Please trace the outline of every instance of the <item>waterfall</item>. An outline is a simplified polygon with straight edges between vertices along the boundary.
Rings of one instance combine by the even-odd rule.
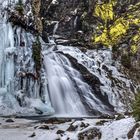
[[[77,93],[73,85],[72,81],[66,71],[64,67],[65,67],[70,64],[68,60],[60,55],[56,54],[53,52],[52,52],[44,57],[44,62],[46,70],[48,81],[48,85],[50,96],[50,98],[52,105],[58,114],[63,114],[68,113],[72,115],[79,114],[81,115],[84,114],[86,115],[86,112],[84,106],[81,101],[80,98],[80,97]]]
[[[98,115],[102,113],[109,113],[107,107],[95,96],[90,86],[83,81],[81,75],[78,71],[73,68],[68,58],[62,54],[57,52],[57,46],[54,41],[52,37],[49,38],[50,44],[42,44],[42,60],[43,58],[42,66],[40,72],[40,77],[37,77],[37,73],[35,67],[35,63],[33,57],[33,50],[32,46],[36,39],[32,34],[26,32],[21,28],[13,26],[5,20],[3,20],[7,18],[1,18],[0,41],[1,41],[0,48],[0,111],[0,115],[9,115],[13,114],[18,115],[35,115],[39,114],[44,115],[48,115],[55,114],[65,116],[74,116],[91,115],[91,109],[95,111],[92,115]]]
[[[96,98],[92,92],[90,86],[86,84],[86,83],[82,81],[82,77],[80,73],[72,67],[72,66],[68,58],[61,54],[53,51],[51,49],[51,51],[43,53],[44,55],[44,63],[47,75],[48,81],[48,87],[50,96],[50,100],[52,104],[52,105],[56,111],[56,114],[66,115],[67,114],[74,116],[83,115],[88,115],[88,114],[90,107],[94,110],[104,113],[107,113],[106,108],[101,102],[101,101]],[[77,92],[79,88],[80,92]]]
[[[13,25],[7,21],[6,17],[1,14],[0,17],[0,25],[1,23],[0,32],[0,102],[0,115],[24,115],[28,116],[37,115],[47,115],[76,116],[83,116],[96,115],[109,114],[113,112],[114,110],[118,112],[124,112],[128,106],[125,104],[130,104],[131,99],[129,99],[134,97],[133,91],[135,88],[131,80],[127,79],[127,77],[119,72],[116,67],[112,65],[112,60],[110,51],[105,51],[105,50],[97,52],[94,50],[91,51],[89,49],[86,54],[82,53],[78,48],[74,47],[60,45],[56,45],[54,37],[60,22],[56,22],[53,32],[53,36],[48,37],[49,42],[48,44],[44,43],[40,37],[38,41],[41,43],[41,52],[38,52],[41,57],[41,66],[39,72],[39,76],[36,67],[36,63],[33,56],[33,46],[38,38],[30,33],[21,28]],[[95,85],[88,85],[87,82],[79,71],[75,69],[66,55],[67,53],[74,58],[77,59],[77,63],[81,64],[89,72],[95,76],[100,82],[98,86]],[[127,93],[126,91],[130,92],[129,96],[123,93]],[[3,0],[1,4],[6,4]],[[96,90],[94,90],[94,86],[95,86]],[[96,91],[100,91],[96,93]]]

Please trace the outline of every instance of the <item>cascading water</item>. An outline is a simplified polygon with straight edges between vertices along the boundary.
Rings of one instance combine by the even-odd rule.
[[[36,73],[32,50],[33,43],[36,39],[30,33],[26,33],[22,28],[16,27],[13,28],[11,24],[6,22],[2,17],[1,20],[1,24],[2,24],[0,32],[1,34],[0,38],[1,42],[0,49],[0,102],[0,109],[1,115],[19,114],[26,115],[34,115],[37,113],[45,115],[51,114],[55,112],[55,114],[64,115],[69,115],[75,116],[88,115],[88,111],[87,108],[92,108],[98,112],[107,113],[106,108],[92,93],[90,86],[83,82],[80,73],[74,69],[72,67],[69,60],[63,55],[52,50],[54,43],[51,39],[50,44],[46,45],[42,50],[44,64],[41,69],[40,78],[38,78]],[[84,101],[80,99],[84,97]]]
[[[47,51],[44,51],[43,56],[44,54],[44,62],[46,70],[48,81],[48,87],[50,98],[50,100],[57,114],[62,114],[60,115],[68,114],[73,116],[80,115],[87,115],[90,110],[90,109],[94,110],[99,113],[101,112],[103,113],[107,113],[108,111],[107,107],[102,104],[101,101],[96,98],[92,92],[90,86],[86,84],[86,83],[82,81],[82,77],[78,71],[73,68],[72,67],[70,61],[65,56],[60,53],[55,52],[51,50],[50,52],[47,48]]]
[[[135,93],[137,88],[133,83],[127,76],[123,74],[118,70],[120,66],[120,63],[118,62],[113,63],[112,54],[111,50],[107,49],[103,50],[88,50],[86,51],[88,52],[84,53],[79,49],[75,47],[58,45],[58,48],[60,52],[61,50],[64,54],[68,54],[75,58],[78,62],[88,69],[92,74],[97,76],[101,83],[100,86],[101,93],[103,96],[107,95],[108,100],[111,105],[113,106],[115,111],[120,112],[125,112],[129,107],[131,103],[131,101],[135,96],[134,92]],[[117,67],[116,67],[115,63],[117,63]]]
[[[60,55],[53,52],[50,52],[52,53],[46,55],[44,58],[44,62],[46,70],[48,81],[48,85],[50,96],[50,98],[52,105],[58,114],[63,114],[68,113],[72,115],[79,114],[81,115],[86,113],[84,106],[81,101],[79,96],[74,87],[72,81],[66,71],[64,67],[65,67],[70,64],[68,60]]]

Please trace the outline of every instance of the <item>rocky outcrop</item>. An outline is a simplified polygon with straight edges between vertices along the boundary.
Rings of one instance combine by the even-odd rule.
[[[79,133],[78,138],[78,140],[85,140],[83,139],[94,140],[92,139],[100,140],[102,135],[101,134],[100,130],[95,127],[95,128],[90,129],[82,133]]]
[[[8,13],[9,19],[8,17],[9,22],[13,23],[13,25],[17,25],[17,26],[21,27],[27,31],[32,33],[35,34],[39,34],[38,30],[37,30],[33,24],[29,24],[28,19],[28,18],[22,15],[19,15],[17,11],[12,11],[8,9],[8,11],[7,9]]]
[[[70,1],[66,0],[55,0],[57,1],[48,0],[50,1],[42,0],[41,11],[41,15],[43,18],[43,34],[45,35],[47,34],[52,35],[53,33],[53,29],[57,21],[59,23],[58,30],[57,28],[56,34],[57,34],[64,37],[68,39],[72,38],[73,39],[77,39],[83,42],[89,42],[90,38],[90,35],[89,37],[84,35],[86,31],[89,34],[88,30],[83,26],[84,21],[83,21],[88,12],[91,16],[92,10],[94,8],[91,8],[94,4],[97,1],[88,0],[90,1],[80,0],[74,0]]]
[[[134,136],[134,134],[136,131],[138,127],[139,129],[140,125],[139,123],[136,123],[133,127],[128,133],[127,135],[128,139],[132,139]]]

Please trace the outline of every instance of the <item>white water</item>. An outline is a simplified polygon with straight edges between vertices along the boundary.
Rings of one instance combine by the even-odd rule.
[[[132,81],[125,75],[120,72],[119,71],[120,63],[116,62],[113,62],[111,50],[87,50],[86,54],[85,52],[84,54],[80,49],[69,46],[65,46],[59,45],[58,47],[60,51],[64,51],[62,52],[68,54],[77,59],[78,63],[79,63],[86,67],[90,72],[97,76],[102,84],[100,87],[102,94],[108,96],[108,99],[111,105],[113,105],[115,110],[118,112],[125,112],[129,107],[131,103],[131,100],[134,99],[135,95],[134,95],[136,88]]]
[[[64,57],[55,53],[51,52],[51,53],[45,56],[44,59],[45,66],[47,74],[48,81],[48,85],[50,96],[50,98],[52,105],[58,114],[63,114],[68,113],[72,115],[77,114],[86,114],[86,113],[85,109],[75,88],[69,76],[66,72],[64,68],[65,67],[68,65],[70,65],[70,62]]]
[[[56,114],[68,114],[72,116],[84,115],[88,115],[89,110],[86,111],[85,105],[89,109],[90,107],[90,109],[104,113],[107,113],[107,108],[101,102],[101,101],[96,98],[92,92],[90,87],[86,83],[82,81],[82,77],[78,71],[73,68],[72,67],[70,61],[63,55],[59,53],[55,53],[55,52],[51,50],[46,50],[48,51],[44,51],[43,56],[44,54],[44,62],[46,70],[48,82],[48,87],[50,98],[52,105],[56,111]],[[82,101],[85,102],[83,105]],[[78,91],[79,88],[79,93]]]

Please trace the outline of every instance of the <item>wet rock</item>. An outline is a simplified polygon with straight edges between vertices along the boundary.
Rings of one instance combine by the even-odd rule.
[[[89,124],[87,122],[86,124],[83,122],[82,121],[80,127],[85,128],[89,126]]]
[[[34,25],[30,24],[30,26],[27,22],[27,18],[24,16],[20,15],[15,12],[8,10],[9,20],[11,22],[15,25],[16,25],[25,29],[25,30],[35,34],[38,34],[38,32],[35,28]]]
[[[136,123],[133,127],[128,133],[127,135],[128,139],[132,139],[134,135],[134,134],[138,127],[140,127],[140,124],[138,123]]]
[[[99,117],[97,118],[102,119],[115,119],[115,115],[114,114],[112,115],[103,114]]]
[[[53,124],[59,124],[67,122],[70,122],[71,120],[72,119],[63,118],[65,119],[52,118],[49,119],[40,121],[42,122],[40,123]]]
[[[78,127],[76,124],[75,126],[71,124],[67,130],[68,131],[75,131]]]
[[[35,126],[34,129],[37,129],[38,127],[39,126]]]
[[[29,137],[35,137],[36,135],[34,131]]]
[[[85,119],[83,118],[74,118],[76,119],[72,122],[74,123],[76,121],[83,121]]]
[[[62,130],[61,130],[59,130],[55,133],[58,134],[62,134],[66,132]]]
[[[7,119],[5,122],[11,123],[15,121],[12,119]]]
[[[78,140],[86,140],[84,139],[90,140],[97,139],[95,140],[100,140],[101,138],[101,132],[98,130],[100,129],[94,128],[91,129],[86,131],[79,134],[78,136]]]
[[[105,120],[101,120],[97,122],[96,121],[96,125],[103,125],[107,122],[109,121]]]
[[[120,120],[126,117],[125,116],[124,114],[118,114],[116,118],[114,119],[119,120]]]
[[[40,129],[44,129],[49,130],[50,129],[48,125],[43,125],[38,128]]]

